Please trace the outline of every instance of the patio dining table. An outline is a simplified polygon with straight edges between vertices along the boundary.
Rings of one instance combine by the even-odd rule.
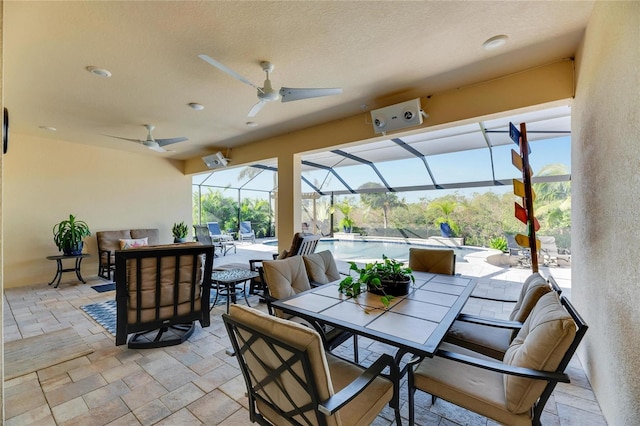
[[[273,302],[273,307],[308,320],[313,324],[326,324],[346,330],[398,348],[395,358],[398,366],[404,354],[411,354],[421,357],[433,357],[447,332],[468,299],[476,284],[476,280],[472,277],[444,275],[420,272],[414,272],[415,284],[406,296],[399,296],[392,299],[388,308],[383,305],[379,295],[366,292],[354,298],[348,297],[338,292],[339,280],[301,293],[294,296]]]

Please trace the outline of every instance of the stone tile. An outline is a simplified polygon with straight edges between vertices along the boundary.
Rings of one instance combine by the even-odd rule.
[[[27,387],[21,392],[10,395],[6,395],[3,402],[5,407],[5,415],[7,419],[16,416],[20,415],[47,404],[44,394],[39,387]]]
[[[214,355],[211,355],[204,358],[201,358],[200,361],[194,363],[188,366],[189,368],[199,375],[202,375],[220,366],[224,363],[221,359]]]
[[[240,370],[226,364],[221,366],[198,378],[192,381],[193,383],[205,392],[210,392],[231,379],[241,374]]]
[[[57,423],[62,423],[73,418],[83,414],[87,413],[89,410],[82,397],[78,397],[63,403],[52,408],[52,412],[55,419]]]
[[[131,376],[134,374],[145,371],[137,363],[133,362],[130,362],[125,364],[118,364],[117,366],[103,370],[101,374],[105,379],[108,383],[118,380]]]
[[[204,424],[197,419],[192,413],[185,408],[180,410],[166,418],[156,424],[158,426],[170,426],[185,425],[194,426],[200,425]]]
[[[121,398],[132,411],[168,393],[164,387],[155,381],[134,388],[127,394],[122,396]]]
[[[157,422],[170,415],[171,412],[160,400],[156,399],[133,411],[133,413],[138,420],[142,425],[151,425]]]
[[[192,383],[190,382],[175,390],[161,397],[160,400],[171,412],[175,412],[195,401],[204,395],[204,392]]]
[[[244,407],[248,409],[248,399],[246,395],[247,389],[243,376],[239,375],[227,382],[218,387],[218,389],[225,393],[225,394],[239,403]]]
[[[69,371],[78,368],[82,366],[90,365],[90,360],[85,356],[77,358],[37,371],[40,382],[45,381],[58,375],[65,374]]]
[[[91,409],[97,408],[117,398],[130,392],[130,390],[123,381],[117,380],[95,390],[85,394],[83,398],[88,407]]]
[[[89,364],[69,371],[68,373],[72,380],[75,382],[100,372],[106,369],[112,368],[121,365],[121,363],[114,355],[109,357],[100,359]]]
[[[54,407],[65,402],[90,392],[107,384],[105,380],[98,374],[81,379],[77,382],[72,382],[56,388],[46,393],[46,397],[48,402],[51,407]]]
[[[4,423],[5,426],[43,425],[54,425],[56,424],[50,409],[47,404],[44,404],[39,406],[14,417],[8,418]]]
[[[61,426],[101,426],[109,423],[129,413],[129,410],[121,399],[115,399],[98,408],[92,409],[88,412],[63,423],[60,423]]]
[[[596,415],[589,411],[585,411],[575,407],[559,403],[557,406],[561,426],[606,426],[607,424],[606,420],[601,415]]]
[[[152,376],[151,376],[145,371],[140,368],[140,370],[130,375],[122,377],[122,379],[129,388],[134,389],[140,386],[146,385],[155,381]]]
[[[219,390],[213,390],[213,391],[194,402],[187,407],[200,421],[206,424],[218,424],[228,417],[242,407]]]
[[[241,408],[230,416],[223,420],[218,426],[249,426],[253,425],[249,418],[249,413],[247,409]]]
[[[133,413],[130,412],[125,415],[107,424],[107,426],[136,426],[141,424],[137,419]],[[188,423],[175,423],[175,425],[185,425]]]

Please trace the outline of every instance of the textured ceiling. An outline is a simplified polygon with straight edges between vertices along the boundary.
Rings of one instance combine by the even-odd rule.
[[[10,111],[12,132],[183,159],[209,151],[207,147],[227,148],[348,116],[372,109],[462,85],[482,81],[574,55],[593,6],[593,1],[553,2],[522,1],[514,2],[271,2],[32,2],[4,1],[4,104]],[[258,62],[269,59],[276,67],[271,77],[274,87],[343,87],[342,95],[266,105],[254,120],[258,127],[246,127],[248,110],[257,102],[255,90],[197,58],[199,53],[211,56],[261,87],[264,76]],[[138,144],[103,135],[145,139],[143,124],[155,124],[155,138],[186,137],[190,140],[169,146],[177,152],[158,154]],[[495,52],[481,49],[483,41],[497,34],[508,34],[508,44]],[[114,75],[110,78],[99,78],[86,71],[87,66],[106,68]],[[186,106],[190,101],[205,105],[204,111],[194,111]],[[56,127],[57,132],[44,131],[40,126]]]

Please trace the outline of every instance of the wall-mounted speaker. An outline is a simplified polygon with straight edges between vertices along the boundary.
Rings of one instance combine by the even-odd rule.
[[[371,111],[372,121],[375,133],[382,133],[394,130],[402,129],[419,125],[423,123],[423,114],[421,108],[420,99],[418,98],[412,100]]]
[[[206,165],[210,169],[223,168],[227,166],[228,162],[228,159],[224,157],[224,155],[220,152],[216,152],[218,153],[202,157],[202,159]]]

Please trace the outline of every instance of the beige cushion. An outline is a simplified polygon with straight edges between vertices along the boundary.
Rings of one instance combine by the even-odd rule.
[[[576,325],[570,315],[561,304],[556,292],[550,292],[541,297],[535,306],[516,337],[505,354],[504,363],[506,364],[546,371],[555,371],[576,336]],[[546,381],[536,380],[504,375],[504,387],[509,410],[515,413],[526,413],[539,397],[546,386]]]
[[[454,251],[449,249],[432,249],[410,248],[409,253],[409,268],[416,271],[453,275],[455,270],[455,258]]]
[[[281,260],[263,261],[264,273],[270,295],[277,299],[285,298],[310,289],[310,284],[306,272],[303,261],[301,256],[294,256]]]
[[[528,290],[531,285],[542,284],[546,284],[546,280],[537,272],[530,275],[525,281],[522,286],[520,294],[516,303],[510,315],[510,320],[518,321],[523,322],[526,318],[530,312],[533,306],[528,307],[528,311],[526,306],[525,309],[522,313],[520,311],[526,294]],[[542,294],[537,297],[539,298]],[[515,319],[520,318],[522,319]]]
[[[302,256],[303,258],[308,277],[311,281],[321,284],[325,284],[340,279],[340,275],[331,251],[327,250],[322,252]]]
[[[472,350],[497,359],[502,360],[506,351],[509,347],[510,343],[517,334],[519,330],[514,330],[478,324],[462,321],[454,321],[445,338],[446,341]],[[534,280],[530,281],[526,291],[523,296],[515,315],[512,313],[510,319],[514,321],[524,322],[542,295],[548,293],[551,289],[543,278],[541,282]]]
[[[436,395],[446,400],[484,416],[491,418],[502,424],[516,426],[524,425],[531,426],[531,417],[529,413],[517,414],[512,413],[507,409],[507,405],[502,374],[438,357],[424,359],[415,370],[415,387],[428,393]],[[440,348],[482,359],[496,361],[466,349],[444,343]]]
[[[345,387],[362,374],[363,369],[324,352],[319,334],[313,330],[293,322],[269,316],[257,310],[240,305],[231,305],[230,314],[232,318],[301,350],[307,350],[319,397],[324,400]],[[383,377],[377,377],[364,391],[334,415],[326,418],[328,425],[346,425],[361,426],[369,425],[374,421],[378,414],[391,399],[393,394],[393,384]],[[277,358],[264,342],[258,340],[251,346],[260,363],[249,350],[245,352],[246,363],[254,376],[254,383],[263,379],[269,371],[281,366],[281,360]],[[299,406],[310,401],[308,395],[300,389],[301,384],[292,379],[279,381]],[[261,391],[262,396],[266,395],[282,409],[287,410],[291,408],[289,401],[275,384],[271,383]],[[274,424],[279,425],[288,423],[266,404],[257,401],[257,407],[261,414]],[[294,368],[299,375],[303,373],[299,365]],[[286,359],[287,354],[280,354]],[[263,367],[265,363],[268,371]],[[302,419],[296,418],[303,423]]]
[[[156,245],[160,243],[159,234],[159,229],[131,229],[130,234],[131,232],[131,238],[143,238],[148,237],[148,245]]]
[[[128,296],[128,323],[136,323],[138,306],[140,306],[141,316],[140,322],[147,322],[159,319],[175,318],[173,309],[176,296],[174,292],[176,285],[176,258],[172,256],[162,257],[160,275],[159,304],[156,301],[157,262],[155,257],[142,259],[140,263],[140,282],[136,283],[137,271],[137,263],[135,259],[127,260],[126,273]],[[180,267],[178,276],[177,315],[185,315],[191,312],[191,295],[193,268],[193,256],[189,255],[179,256]],[[195,294],[195,303],[194,310],[201,310],[201,288],[204,266],[202,256],[198,256],[196,261]],[[189,243],[182,245],[167,245],[149,246],[130,250],[152,250],[160,248],[173,248],[200,244],[198,243]],[[156,305],[159,305],[159,316],[156,318]],[[141,297],[138,305],[138,291]]]
[[[129,230],[119,230],[117,231],[100,231],[96,232],[96,235],[98,250],[111,251],[112,253],[120,249],[119,240],[122,239],[130,239],[131,235]],[[100,260],[102,261],[106,261],[106,258]]]

